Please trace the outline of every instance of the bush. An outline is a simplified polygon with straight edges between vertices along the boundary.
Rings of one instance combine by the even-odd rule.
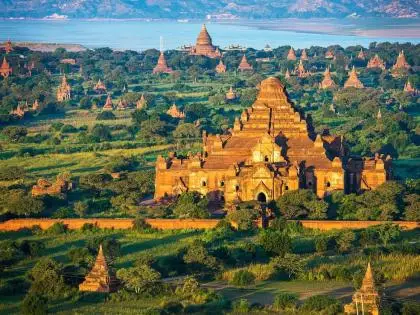
[[[258,216],[258,212],[254,209],[241,209],[230,212],[227,217],[228,220],[237,224],[237,229],[243,231],[250,230],[254,228],[254,220],[256,220]]]
[[[412,302],[405,302],[402,309],[401,315],[419,315],[420,313],[420,303]]]
[[[97,224],[89,223],[84,223],[80,230],[82,232],[99,232],[101,230]]]
[[[235,313],[248,313],[250,310],[251,309],[249,301],[245,299],[239,299],[241,300],[234,301],[232,305],[232,308]]]
[[[53,213],[52,218],[60,219],[69,218],[74,218],[75,216],[75,214],[72,208],[66,207],[60,207]]]
[[[9,127],[5,127],[2,131],[2,134],[6,136],[11,142],[17,142],[19,141],[27,135],[28,130],[24,127],[8,126]]]
[[[144,218],[138,217],[134,219],[133,224],[133,229],[140,232],[143,231],[147,230],[151,228],[151,225],[146,222]]]
[[[21,179],[25,176],[25,171],[23,168],[15,166],[4,166],[0,168],[0,180],[2,181],[4,180],[5,181]]]
[[[334,298],[327,296],[322,295],[318,295],[316,296],[312,296],[306,299],[302,305],[302,309],[306,311],[311,311],[318,312],[321,314],[337,314],[342,310],[342,306],[339,301]]]
[[[315,248],[318,253],[322,253],[327,251],[328,250],[328,246],[330,241],[329,237],[325,236],[320,236],[315,239]]]
[[[61,131],[63,133],[73,133],[77,132],[77,129],[73,126],[69,124],[66,124],[62,126]]]
[[[41,241],[29,240],[23,240],[20,244],[20,246],[19,246],[23,253],[33,258],[33,257],[37,257],[41,255],[42,251],[45,249],[45,245]]]
[[[47,314],[47,299],[38,294],[34,294],[28,293],[25,297],[22,304],[21,313],[27,315],[40,315]]]
[[[68,229],[66,225],[62,222],[57,222],[52,225],[52,226],[45,230],[45,234],[49,234],[56,235],[67,233]]]
[[[241,287],[247,287],[252,285],[255,284],[255,278],[254,274],[246,270],[240,270],[235,273],[231,282],[234,286]]]
[[[181,195],[177,201],[176,205],[174,209],[174,214],[181,218],[209,218],[209,212],[207,208],[208,206],[208,201],[207,197],[201,195],[200,193],[192,191],[193,192],[186,192]]]
[[[296,308],[297,303],[298,299],[297,295],[289,293],[280,293],[275,296],[273,304],[273,308],[277,311],[285,310],[288,309],[292,309]]]
[[[286,256],[284,255],[289,252],[291,247],[291,238],[286,234],[279,231],[266,230],[262,230],[258,236],[258,240],[259,244],[263,247],[266,252],[272,255],[276,255],[282,257]]]

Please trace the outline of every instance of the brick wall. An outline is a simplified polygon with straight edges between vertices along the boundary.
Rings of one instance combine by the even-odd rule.
[[[38,224],[43,230],[48,228],[57,222],[63,222],[70,229],[79,229],[86,223],[96,224],[99,228],[130,229],[133,225],[133,219],[105,219],[101,218],[99,219],[13,219],[0,223],[0,231],[16,231],[20,229],[33,227]],[[215,219],[146,219],[146,222],[154,228],[166,230],[177,229],[210,229],[215,227],[220,220]],[[322,230],[345,229],[359,229],[383,223],[385,221],[323,221],[301,220],[300,222],[304,227]],[[400,225],[402,229],[411,229],[420,228],[420,222],[404,221],[395,221],[392,223]]]

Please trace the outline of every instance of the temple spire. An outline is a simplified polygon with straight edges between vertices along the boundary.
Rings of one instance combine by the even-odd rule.
[[[219,63],[216,67],[216,69],[215,69],[217,73],[225,73],[226,71],[226,67],[223,62],[221,58],[219,61]]]
[[[287,59],[288,60],[295,61],[297,59],[296,56],[295,52],[292,46],[288,52]]]
[[[245,54],[244,54],[238,67],[238,70],[242,72],[243,71],[252,71],[253,69],[253,68],[248,62]]]
[[[345,81],[344,88],[354,87],[352,88],[362,88],[364,87],[360,80],[358,78],[356,70],[354,66],[353,67],[346,82]]]
[[[163,51],[161,51],[159,56],[157,64],[153,70],[153,74],[160,73],[171,73],[173,72],[172,68],[168,67],[165,56]]]

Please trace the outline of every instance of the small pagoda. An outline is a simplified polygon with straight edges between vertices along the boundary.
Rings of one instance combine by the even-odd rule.
[[[65,101],[70,100],[71,96],[71,89],[70,85],[67,81],[67,79],[65,75],[63,75],[61,83],[57,90],[56,96],[58,102],[62,102]]]
[[[301,54],[300,60],[306,61],[310,59],[309,58],[307,54],[306,49],[303,49],[302,53]]]
[[[288,52],[287,56],[287,60],[295,61],[297,59],[296,56],[295,52],[293,48],[292,46]]]
[[[376,114],[376,118],[379,120],[382,119],[382,115],[381,110],[379,107],[377,115]]]
[[[14,50],[13,48],[12,41],[11,43],[10,39],[6,42],[5,43],[5,47],[4,47],[6,54],[8,54],[12,51]]]
[[[137,101],[136,105],[136,109],[140,110],[142,109],[146,109],[147,107],[147,102],[144,96],[144,94],[142,94],[140,99]]]
[[[40,107],[38,100],[35,100],[33,104],[32,105],[32,111],[37,111],[41,108]]]
[[[225,73],[226,71],[226,64],[225,66],[222,60],[221,58],[218,64],[215,69],[216,72],[219,73]]]
[[[377,55],[379,54],[375,54],[375,56],[370,59],[367,65],[367,68],[379,68],[383,70],[387,69],[386,68],[384,61]]]
[[[13,110],[10,111],[10,115],[18,117],[19,119],[23,118],[26,112],[24,108],[19,104],[18,104],[17,108]]]
[[[105,105],[103,106],[103,110],[110,111],[112,111],[114,109],[112,101],[110,94],[108,94]]]
[[[411,67],[406,60],[404,53],[404,51],[401,51],[398,56],[396,62],[393,66],[392,69],[392,74],[395,78],[396,77],[400,76],[408,71]]]
[[[334,81],[332,80],[330,71],[330,67],[327,67],[324,73],[324,77],[322,81],[319,85],[319,88],[324,89],[332,88],[336,87],[336,85]]]
[[[2,64],[0,68],[0,75],[4,77],[2,78],[5,78],[10,77],[8,76],[12,74],[12,68],[8,62],[7,61],[5,57],[4,56]]]
[[[333,51],[332,50],[328,50],[325,54],[325,58],[328,59],[334,59],[335,55]]]
[[[185,118],[185,114],[184,112],[179,110],[175,103],[168,109],[167,114],[170,116],[174,118],[180,118],[178,119]]]
[[[381,299],[376,287],[374,278],[370,263],[368,263],[367,269],[363,280],[361,288],[353,295],[351,303],[344,306],[344,310],[345,314],[352,314],[379,315]]]
[[[242,72],[247,71],[253,71],[253,67],[248,62],[245,54],[244,54],[238,67],[238,70]]]
[[[97,83],[95,84],[94,89],[96,92],[100,93],[104,93],[108,90],[107,89],[104,83],[99,79]]]
[[[344,88],[351,88],[349,87],[358,88],[364,88],[364,86],[360,80],[358,79],[356,71],[354,65],[349,75],[349,77],[345,83],[344,86]]]
[[[233,87],[230,87],[229,91],[226,94],[226,98],[225,96],[226,100],[230,101],[233,100],[235,100],[237,98],[237,94],[236,93],[233,89]]]
[[[192,47],[190,51],[190,55],[198,55],[205,56],[211,58],[220,58],[221,54],[218,48],[213,45],[211,36],[210,36],[208,32],[205,24],[203,24],[200,32],[198,36],[196,41],[196,45]]]
[[[287,69],[285,73],[285,78],[286,80],[290,79],[291,75],[289,69]]]
[[[414,95],[417,95],[418,94],[418,90],[413,87],[409,79],[405,84],[404,87],[404,92]]]
[[[84,281],[79,285],[79,291],[95,292],[99,292],[108,293],[114,291],[116,286],[117,280],[109,268],[105,255],[104,256],[102,245],[100,245],[98,254],[94,265],[90,272],[86,276]]]
[[[153,70],[153,74],[162,73],[171,73],[173,72],[172,68],[168,67],[163,51],[161,51],[160,54],[157,64]]]
[[[310,76],[312,74],[304,68],[304,65],[302,59],[300,59],[299,63],[295,71],[296,75],[300,78],[305,78]]]
[[[117,105],[117,110],[126,110],[128,107],[128,105],[126,101],[122,99],[119,99],[119,101]]]
[[[365,60],[366,56],[366,54],[363,50],[363,48],[361,48],[360,51],[357,56],[358,59]]]

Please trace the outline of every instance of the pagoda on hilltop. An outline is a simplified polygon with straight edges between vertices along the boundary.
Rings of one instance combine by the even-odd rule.
[[[11,43],[10,39],[3,45],[5,45],[4,47],[6,54],[8,54],[12,51],[14,50],[13,48],[12,41]]]
[[[287,60],[295,61],[297,59],[296,56],[295,52],[293,48],[292,46],[288,52],[287,56]]]
[[[167,114],[170,116],[174,118],[178,118],[180,119],[185,118],[185,114],[184,112],[179,110],[175,103],[168,109]]]
[[[319,85],[320,88],[323,89],[333,88],[337,86],[336,85],[334,81],[332,80],[330,71],[330,67],[327,67],[324,73],[324,77],[322,81]]]
[[[392,74],[395,78],[396,77],[400,76],[406,73],[411,67],[406,60],[404,53],[404,51],[401,51],[398,56],[395,64],[393,65],[392,70]]]
[[[63,75],[61,83],[57,90],[56,96],[58,102],[62,102],[65,101],[70,100],[71,96],[71,89],[70,85],[67,81],[67,79],[65,75]]]
[[[203,133],[203,147],[201,153],[178,158],[175,152],[166,158],[158,156],[156,163],[155,200],[177,195],[186,191],[196,191],[208,197],[213,202],[233,203],[239,201],[252,201],[267,202],[277,199],[287,191],[302,189],[309,189],[321,198],[336,190],[347,192],[358,191],[360,187],[360,178],[373,190],[387,180],[391,165],[389,160],[385,161],[381,158],[371,161],[347,156],[343,148],[342,137],[330,135],[327,142],[321,136],[314,133],[312,127],[290,101],[284,86],[278,78],[271,77],[261,82],[256,101],[238,117],[234,121],[233,128],[224,134],[210,135]]]
[[[332,50],[328,50],[325,54],[325,58],[328,59],[334,59],[335,57],[335,55],[333,51]]]
[[[374,278],[370,263],[369,261],[365,275],[362,282],[361,288],[353,295],[351,303],[344,306],[344,310],[345,314],[358,314],[375,315],[379,315],[381,300],[380,296],[376,287]]]
[[[95,84],[94,89],[95,91],[99,93],[103,93],[107,91],[105,84],[99,79],[97,83]]]
[[[405,92],[413,95],[417,95],[418,94],[418,90],[413,87],[409,79],[405,84],[404,86],[404,90]]]
[[[358,79],[356,71],[354,65],[349,75],[349,77],[345,83],[344,86],[344,88],[351,88],[349,87],[358,88],[364,88],[364,86],[360,80]]]
[[[86,276],[84,281],[79,285],[79,291],[96,292],[110,293],[116,289],[117,280],[109,268],[105,255],[104,256],[102,245],[100,245],[98,254],[95,262],[93,267],[90,272]]]
[[[233,87],[230,87],[229,91],[226,94],[226,100],[233,100],[237,98],[237,94],[236,93],[233,89]]]
[[[248,62],[245,54],[244,54],[238,67],[238,70],[242,72],[247,71],[253,71],[253,67]]]
[[[295,71],[296,75],[300,78],[305,78],[311,75],[311,73],[310,72],[305,70],[302,59],[301,60],[300,58],[299,63]]]
[[[161,51],[160,54],[157,64],[153,70],[153,74],[162,73],[171,73],[173,72],[172,68],[168,67],[163,51]]]
[[[10,77],[8,76],[12,74],[12,68],[9,64],[6,59],[6,57],[4,57],[0,69],[0,75],[4,78]]]
[[[216,72],[219,73],[225,73],[226,71],[226,67],[223,62],[221,58],[218,64],[215,69]]]
[[[211,58],[220,58],[221,54],[217,47],[213,46],[212,41],[212,39],[208,32],[205,24],[203,24],[200,32],[198,36],[196,41],[196,45],[192,47],[190,51],[190,55],[200,55],[205,56]]]
[[[361,48],[360,51],[357,56],[358,59],[365,60],[366,56],[366,54],[363,50],[363,48]]]
[[[300,60],[307,61],[309,59],[307,54],[306,49],[303,49],[302,53],[301,54]]]
[[[147,102],[144,96],[144,94],[142,94],[140,99],[137,101],[136,105],[136,109],[140,110],[142,109],[146,109],[147,107]]]
[[[377,55],[379,54],[375,54],[375,56],[370,59],[367,65],[367,68],[379,68],[383,70],[387,69],[386,68],[384,61]]]
[[[112,95],[108,94],[105,105],[103,106],[103,110],[110,111],[112,111],[114,109],[112,101],[111,96]]]

